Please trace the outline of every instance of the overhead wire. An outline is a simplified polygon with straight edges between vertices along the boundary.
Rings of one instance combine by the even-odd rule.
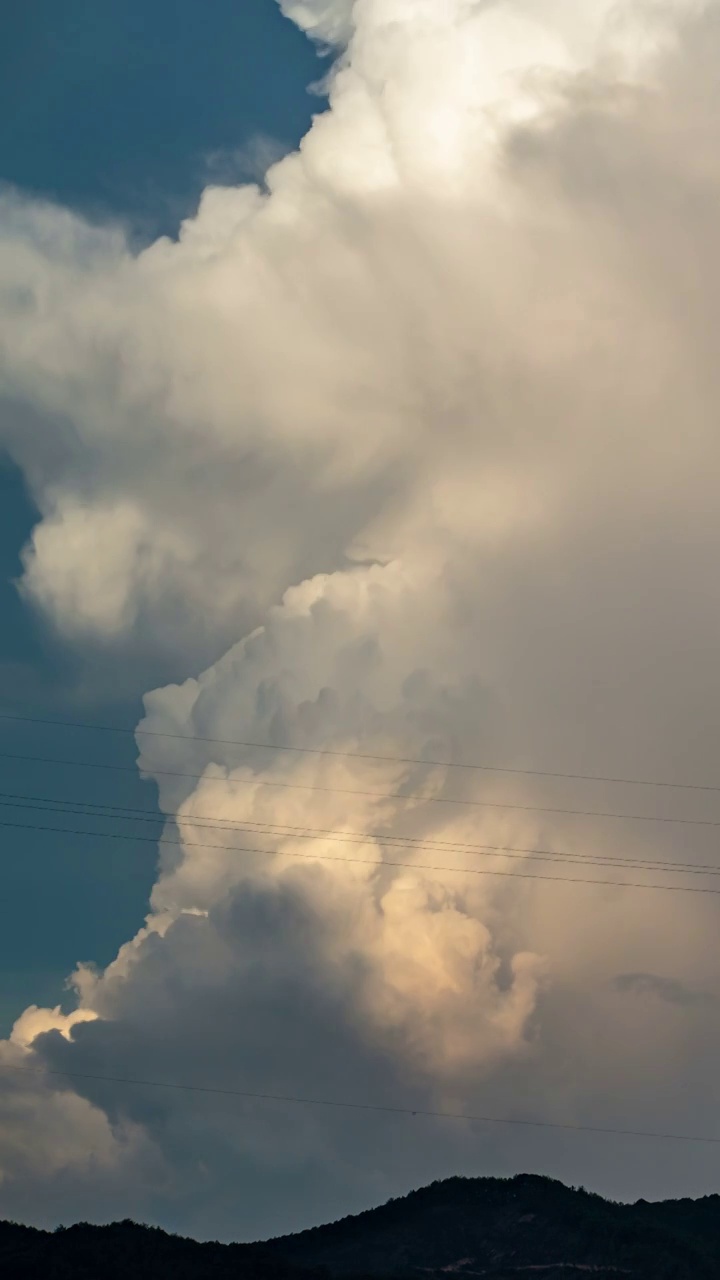
[[[705,864],[645,859],[625,859],[615,856],[589,857],[549,850],[474,844],[407,837],[379,832],[350,832],[246,821],[240,825],[206,815],[168,815],[118,806],[0,793],[0,805],[75,816],[176,825],[179,835],[184,827],[242,831],[252,827],[253,833],[271,838],[329,839],[347,843],[363,843],[372,838],[389,847],[532,858],[556,863],[699,875],[718,875],[720,868]],[[603,1135],[719,1145],[719,1137],[511,1118],[270,1093],[80,1072],[43,1069],[42,1074],[58,1077],[304,1106],[339,1108],[426,1118],[582,1132]],[[408,868],[412,870],[497,876],[564,883],[720,895],[719,889],[502,871],[494,869],[464,868],[311,853],[169,839],[164,832],[161,843],[194,848],[318,861]],[[719,828],[720,821],[516,804],[427,795],[375,792],[262,779],[208,779],[206,775],[153,770],[153,776],[276,787],[428,803],[458,804],[465,806]],[[485,765],[217,739],[195,737],[189,740],[252,749],[266,749],[396,763],[693,791],[720,792],[720,786]],[[0,827],[88,837],[158,844],[157,837],[113,832],[99,832],[0,820]],[[0,714],[1,719],[185,740],[186,735]],[[135,768],[111,764],[1,753],[2,758],[73,767],[136,773]],[[2,1063],[1,1070],[33,1070]]]
[[[186,1092],[198,1094],[295,1105],[328,1108],[477,1123],[570,1131],[602,1135],[678,1142],[720,1145],[720,1137],[682,1133],[632,1129],[510,1117],[501,1117],[465,1112],[453,1112],[415,1107],[270,1093],[180,1082],[173,1082],[51,1068],[37,1068],[11,1064],[0,1064],[0,1070],[23,1072],[37,1076],[89,1081]]]
[[[488,801],[411,792],[383,792],[263,778],[209,777],[204,773],[152,769],[151,778],[175,778],[238,786],[248,786],[285,789],[409,802],[414,801],[429,804],[437,804],[572,816],[607,818],[640,822],[719,828],[720,820],[687,818],[661,815],[619,813],[615,811],[575,809],[561,807],[520,804],[503,801]],[[137,776],[137,767],[94,761],[79,761],[53,757],[27,755],[11,752],[0,752],[0,759],[127,773]]]
[[[363,843],[370,838],[390,847],[533,858],[559,863],[717,876],[720,868],[706,864],[612,857],[581,857],[558,851],[442,841],[424,837],[410,838],[379,832],[350,832],[246,821],[240,825],[206,815],[168,815],[116,805],[0,793],[0,805],[74,816],[165,824],[169,820],[181,831],[185,827],[240,831],[252,828],[254,833],[274,839],[297,838]],[[523,1119],[250,1091],[83,1072],[43,1069],[41,1075],[169,1090],[303,1106],[339,1108],[425,1118],[583,1132],[601,1135],[719,1145],[720,1137]],[[567,883],[720,895],[718,889],[501,871],[493,869],[463,868],[300,852],[170,839],[163,833],[162,843],[184,847],[321,861],[408,868],[412,870],[496,876]],[[482,807],[718,827],[720,821],[508,804],[431,796],[380,793],[251,778],[246,783],[343,794],[371,795],[388,799],[454,803]],[[435,765],[537,776],[705,791],[720,791],[720,787],[533,770],[376,756],[367,754],[285,747],[277,749],[415,764]],[[157,844],[157,837],[113,832],[99,832],[0,820],[0,827]],[[135,773],[135,769],[98,762],[84,762],[0,753],[5,758]],[[34,720],[30,721],[132,733],[117,727]],[[231,779],[207,779],[202,775],[158,771],[158,775],[222,782]],[[251,748],[268,745],[200,739]],[[35,1070],[0,1064],[0,1070]],[[185,735],[155,734],[151,736],[181,738]],[[31,720],[0,714],[0,719]]]
[[[616,855],[583,855],[573,852],[484,843],[471,843],[437,840],[432,837],[404,837],[378,831],[350,831],[247,820],[238,823],[231,820],[196,814],[168,815],[130,807],[97,804],[87,801],[68,801],[51,798],[0,793],[0,808],[26,809],[34,812],[132,822],[145,822],[163,826],[170,822],[180,829],[207,829],[215,831],[249,832],[275,838],[319,839],[341,843],[360,844],[376,841],[383,846],[488,856],[500,855],[523,860],[531,857],[536,860],[565,864],[700,875],[720,875],[720,864],[689,863],[681,860],[623,858]]]
[[[450,867],[445,864],[433,865],[392,860],[351,857],[335,857],[323,854],[242,846],[215,845],[205,842],[164,840],[165,844],[186,848],[214,849],[227,853],[240,853],[261,854],[272,857],[374,866],[378,871],[388,867],[409,869],[415,871],[446,872],[452,874],[488,876],[580,885],[617,887],[714,896],[720,895],[720,889],[644,882],[591,879],[584,877],[548,876],[527,872],[514,872],[485,868]],[[0,828],[50,832],[57,834],[84,836],[95,839],[108,839],[157,844],[157,838],[126,833],[100,832],[0,820]]]
[[[244,748],[356,759],[389,763],[398,763],[476,771],[504,773],[527,776],[695,791],[720,792],[720,784],[708,784],[634,778],[630,777],[536,769],[472,762],[427,759],[423,757],[409,757],[279,743],[264,743],[234,739],[223,739],[193,734],[181,734],[172,732],[98,723],[23,716],[11,713],[0,713],[0,721],[12,722],[123,734],[132,736],[157,737],[168,739]]]

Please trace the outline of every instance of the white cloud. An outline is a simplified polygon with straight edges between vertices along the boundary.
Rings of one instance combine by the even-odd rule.
[[[24,1049],[29,1049],[34,1039],[39,1035],[52,1030],[58,1030],[66,1040],[70,1040],[72,1028],[79,1022],[93,1020],[97,1015],[90,1009],[76,1009],[67,1014],[62,1013],[59,1006],[53,1009],[43,1009],[33,1005],[26,1009],[14,1024],[10,1037],[10,1043],[19,1045]]]
[[[78,969],[76,1013],[27,1010],[4,1052],[53,1069],[273,1092],[622,1126],[704,1131],[715,1103],[715,1033],[700,1002],[629,1000],[618,974],[663,974],[669,990],[711,991],[718,979],[713,898],[532,883],[522,873],[583,875],[581,864],[531,864],[477,846],[564,849],[577,857],[712,859],[711,826],[679,844],[677,827],[531,809],[614,810],[714,819],[711,802],[682,810],[678,796],[412,763],[446,759],[630,776],[713,779],[719,744],[713,713],[720,605],[713,587],[717,557],[717,313],[718,8],[675,29],[678,11],[578,6],[356,0],[356,5],[285,5],[312,35],[351,42],[332,79],[331,104],[295,154],[270,169],[267,190],[211,188],[175,243],[164,239],[134,257],[119,237],[32,202],[6,201],[0,250],[0,382],[15,406],[5,430],[43,514],[26,554],[24,588],[68,638],[173,651],[189,678],[146,695],[150,737],[141,737],[141,769],[156,778],[168,826],[147,925],[104,972]],[[90,1137],[58,1138],[78,1196],[92,1192],[98,1215],[144,1171],[164,1171],[145,1212],[201,1232],[272,1230],[342,1211],[439,1172],[539,1167],[621,1194],[707,1188],[715,1168],[691,1147],[665,1172],[651,1147],[600,1155],[597,1143],[438,1124],[397,1135],[365,1115],[225,1103],[40,1075],[37,1088],[69,1133],[79,1107]],[[12,1135],[5,1165],[18,1213],[29,1214],[43,1184],[42,1165],[25,1166]],[[84,1153],[96,1144],[106,1153],[90,1188]],[[591,871],[595,879],[623,878],[613,865]],[[244,1186],[242,1218],[226,1187]]]
[[[310,35],[315,38],[338,44],[346,43],[352,31],[353,14],[357,0],[279,0],[281,11]]]

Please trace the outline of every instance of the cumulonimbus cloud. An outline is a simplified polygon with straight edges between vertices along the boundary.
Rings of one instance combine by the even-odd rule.
[[[635,1128],[704,1130],[717,1086],[707,1062],[716,1037],[700,1002],[629,1001],[612,983],[617,974],[664,974],[683,991],[713,988],[715,909],[709,896],[565,884],[584,875],[611,882],[629,877],[622,861],[709,860],[712,826],[688,828],[680,850],[674,816],[714,822],[712,797],[554,781],[517,773],[447,768],[436,761],[679,780],[712,777],[719,746],[713,713],[720,604],[714,584],[718,548],[716,311],[720,12],[716,6],[615,7],[358,0],[352,5],[286,3],[284,10],[315,37],[346,46],[330,79],[330,105],[295,153],[269,170],[266,188],[210,188],[178,234],[133,254],[119,235],[46,205],[6,198],[0,241],[0,378],[9,406],[3,431],[43,514],[25,554],[24,590],[69,641],[173,651],[188,679],[147,694],[139,767],[157,781],[167,825],[147,924],[103,973],[82,964],[74,977],[76,1012],[27,1010],[0,1058],[38,1073],[17,1077],[2,1123],[2,1167],[11,1207],[27,1218],[41,1188],[45,1215],[134,1205],[144,1182],[146,1215],[222,1234],[294,1226],[443,1171],[540,1167],[620,1193],[707,1186],[712,1173],[693,1148],[663,1173],[650,1149],[632,1148],[621,1169],[593,1146],[436,1124],[397,1138],[384,1121],[277,1106],[238,1108],[78,1078],[109,1075],[313,1096]],[[57,1134],[53,1168],[33,1140],[33,1114]],[[576,862],[526,865],[519,850],[562,851]],[[666,871],[635,866],[631,878],[669,883]],[[602,809],[664,820],[602,818]],[[242,1215],[226,1187],[243,1186]],[[44,1070],[78,1072],[74,1084]],[[554,886],[521,877],[559,875]]]

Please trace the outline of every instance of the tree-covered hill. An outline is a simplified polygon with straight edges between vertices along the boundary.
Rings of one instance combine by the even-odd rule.
[[[659,1203],[618,1204],[546,1178],[524,1175],[512,1179],[450,1178],[339,1222],[260,1244],[201,1243],[127,1221],[102,1227],[83,1224],[49,1233],[11,1223],[0,1223],[0,1274],[4,1280],[202,1280],[327,1280],[335,1276],[392,1280],[459,1280],[483,1276],[490,1280],[564,1280],[594,1276],[604,1280],[625,1275],[640,1280],[717,1280],[720,1275],[720,1196]]]

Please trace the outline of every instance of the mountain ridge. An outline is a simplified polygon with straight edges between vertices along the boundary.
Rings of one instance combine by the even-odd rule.
[[[81,1223],[51,1232],[0,1221],[0,1271],[9,1280],[95,1280],[100,1275],[111,1280],[198,1280],[211,1276],[219,1280],[383,1280],[533,1280],[630,1276],[637,1280],[716,1280],[720,1273],[720,1196],[625,1204],[538,1175],[524,1174],[511,1178],[448,1178],[392,1199],[382,1205],[323,1225],[261,1242],[226,1244],[196,1241],[128,1221],[99,1226]]]

